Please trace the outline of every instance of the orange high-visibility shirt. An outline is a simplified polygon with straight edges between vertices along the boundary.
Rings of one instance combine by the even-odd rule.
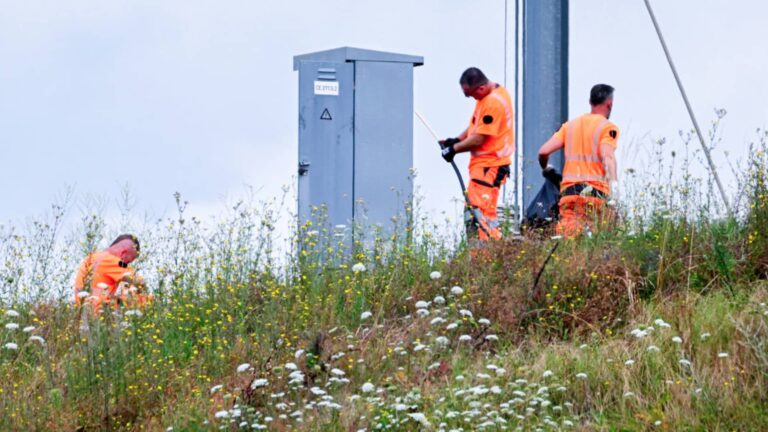
[[[600,152],[600,145],[607,144],[616,150],[619,133],[618,127],[601,115],[589,113],[567,122],[553,135],[564,143],[564,154],[565,164],[563,170],[563,179],[561,183],[561,192],[575,184],[587,184],[607,195],[611,194]]]
[[[85,288],[86,282],[90,280],[90,295],[100,299],[106,299],[115,294],[118,283],[127,275],[133,276],[136,272],[133,268],[121,262],[120,258],[106,251],[100,251],[89,254],[82,262],[79,267],[75,276],[75,300],[76,304],[80,304],[81,300],[78,296],[79,292]],[[104,290],[98,286],[103,283],[108,287]]]
[[[511,164],[511,155],[515,152],[514,132],[513,128],[514,116],[510,95],[504,87],[500,85],[482,99],[478,100],[467,130],[467,136],[474,134],[480,134],[488,136],[481,146],[472,150],[470,159],[469,168],[480,167],[490,167],[507,165]]]

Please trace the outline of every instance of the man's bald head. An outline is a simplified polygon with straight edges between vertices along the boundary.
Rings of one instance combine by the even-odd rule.
[[[115,239],[111,244],[109,248],[110,252],[120,257],[121,261],[128,264],[136,259],[140,252],[140,244],[138,238],[131,234],[122,234]]]

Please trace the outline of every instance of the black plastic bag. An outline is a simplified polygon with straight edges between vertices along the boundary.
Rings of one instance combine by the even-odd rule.
[[[558,185],[547,179],[529,206],[525,210],[523,224],[530,228],[544,228],[551,224],[556,222],[559,216],[559,208],[558,204],[560,191]]]

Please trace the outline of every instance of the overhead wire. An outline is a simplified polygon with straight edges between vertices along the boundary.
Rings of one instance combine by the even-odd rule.
[[[704,138],[676,68],[657,20],[650,4],[649,0],[644,0],[645,5],[649,14],[669,65],[671,69],[685,104],[686,108],[694,126],[695,131],[698,137],[710,169],[718,187],[724,206],[729,217],[733,218],[734,215],[728,201],[727,196],[711,156],[710,150]]]

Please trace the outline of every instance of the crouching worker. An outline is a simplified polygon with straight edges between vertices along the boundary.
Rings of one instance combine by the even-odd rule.
[[[129,264],[137,258],[140,252],[140,244],[137,238],[130,234],[124,234],[117,237],[108,248],[89,254],[82,262],[76,273],[74,286],[75,290],[75,305],[90,304],[97,313],[105,303],[108,307],[116,308],[121,305],[131,308],[142,307],[152,301],[152,296],[146,292],[145,282]]]
[[[545,178],[556,176],[553,166],[548,165],[549,155],[563,148],[565,161],[560,186],[559,213],[560,219],[556,228],[557,234],[567,237],[577,236],[587,229],[594,232],[600,225],[613,217],[613,210],[605,207],[609,198],[614,200],[618,197],[616,160],[614,155],[617,145],[619,131],[617,126],[609,121],[613,103],[613,87],[605,84],[598,84],[591,89],[590,96],[591,112],[566,122],[539,150],[538,158]]]

